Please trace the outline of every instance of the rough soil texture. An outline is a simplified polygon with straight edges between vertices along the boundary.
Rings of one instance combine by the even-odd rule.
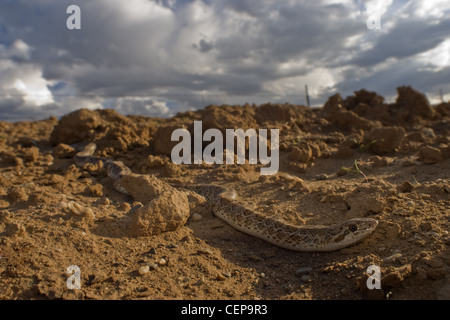
[[[344,99],[337,93],[321,108],[313,109],[302,106],[274,104],[235,106],[211,106],[199,111],[183,113],[169,119],[123,116],[111,110],[79,110],[63,117],[34,122],[0,123],[0,299],[450,299],[450,176],[450,102],[431,107],[424,95],[409,87],[400,87],[396,103],[388,104],[377,93],[361,90]],[[143,214],[138,214],[137,200],[116,191],[101,164],[77,167],[72,160],[78,146],[93,141],[98,145],[96,155],[123,161],[135,174],[154,175],[164,182],[181,186],[200,183],[212,183],[237,189],[242,203],[269,216],[299,225],[333,224],[354,217],[371,217],[380,221],[373,234],[356,245],[330,253],[305,253],[288,251],[237,231],[212,215],[208,204],[200,196],[161,192],[168,195]],[[172,148],[177,142],[170,141],[171,131],[183,127],[192,131],[195,119],[203,121],[203,129],[280,129],[280,167],[278,175],[260,176],[261,165],[216,164],[176,165],[169,159]],[[156,214],[167,214],[177,210],[185,210],[190,209],[190,220],[169,232],[146,234],[150,222],[154,228],[160,223]],[[366,269],[376,264],[381,270],[381,289],[368,290]],[[67,267],[77,265],[81,273],[81,289],[69,289]]]

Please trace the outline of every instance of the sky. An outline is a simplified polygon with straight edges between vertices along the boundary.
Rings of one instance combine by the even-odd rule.
[[[439,103],[441,90],[446,101],[450,99],[450,0],[368,0],[126,0],[0,0],[0,120],[12,121],[45,119],[52,115],[58,117],[80,108],[99,109],[112,108],[123,114],[169,117],[179,112],[200,109],[210,104],[261,104],[266,102],[306,104],[305,88],[307,84],[312,106],[324,105],[328,97],[339,92],[344,98],[363,88],[384,96],[387,102],[395,101],[397,86],[409,85],[426,94],[431,103]],[[80,8],[79,21],[66,9],[75,4]],[[68,29],[67,21],[79,23],[80,29]]]

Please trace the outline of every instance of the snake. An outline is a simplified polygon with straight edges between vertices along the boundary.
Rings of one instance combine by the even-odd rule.
[[[352,218],[342,222],[328,226],[320,225],[296,225],[277,219],[273,218],[255,210],[249,208],[239,202],[238,193],[233,189],[212,184],[200,184],[186,187],[185,189],[192,191],[205,198],[211,205],[213,215],[225,222],[235,229],[251,236],[259,238],[276,246],[293,251],[310,252],[326,252],[338,250],[352,245],[369,236],[376,228],[379,222],[375,219],[362,217]],[[112,159],[92,156],[96,149],[95,143],[90,143],[75,155],[75,162],[79,167],[89,163],[93,164],[102,161],[107,174],[113,181],[114,189],[123,194],[130,194],[126,188],[121,184],[121,179],[133,172],[120,161],[113,161]],[[152,175],[152,179],[159,179]]]

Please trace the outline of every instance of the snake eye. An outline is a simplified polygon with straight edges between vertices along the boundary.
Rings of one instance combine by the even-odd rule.
[[[349,228],[350,231],[355,232],[356,232],[358,228],[356,224],[350,224],[348,228]]]

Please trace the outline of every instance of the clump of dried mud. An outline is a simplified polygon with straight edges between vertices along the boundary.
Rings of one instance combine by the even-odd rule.
[[[396,103],[389,104],[374,92],[362,90],[344,99],[338,94],[332,96],[322,108],[313,109],[289,104],[274,104],[234,106],[209,106],[203,110],[186,112],[169,119],[123,116],[111,110],[79,110],[63,117],[34,122],[0,123],[0,299],[386,299],[449,299],[450,227],[450,103],[431,106],[423,94],[409,87],[399,87]],[[243,203],[253,209],[294,224],[330,224],[354,217],[371,217],[379,220],[379,227],[370,237],[351,247],[328,253],[305,253],[288,251],[236,231],[212,215],[208,204],[195,194],[183,195],[171,194],[144,212],[137,200],[115,191],[101,164],[80,168],[74,165],[73,157],[77,148],[88,142],[94,142],[99,146],[96,155],[122,161],[136,174],[153,175],[167,183],[183,186],[198,183],[214,183],[236,189]],[[191,131],[195,120],[202,120],[203,129],[280,129],[280,167],[278,175],[260,176],[260,165],[176,165],[169,159],[172,148],[171,131],[184,127]],[[146,225],[159,223],[157,218],[148,216],[154,211],[163,211],[169,206],[190,210],[190,220],[173,231],[146,235]],[[381,273],[381,289],[368,290],[366,269],[371,265],[379,266]],[[81,272],[81,289],[73,290],[67,287],[67,267],[77,265]]]

